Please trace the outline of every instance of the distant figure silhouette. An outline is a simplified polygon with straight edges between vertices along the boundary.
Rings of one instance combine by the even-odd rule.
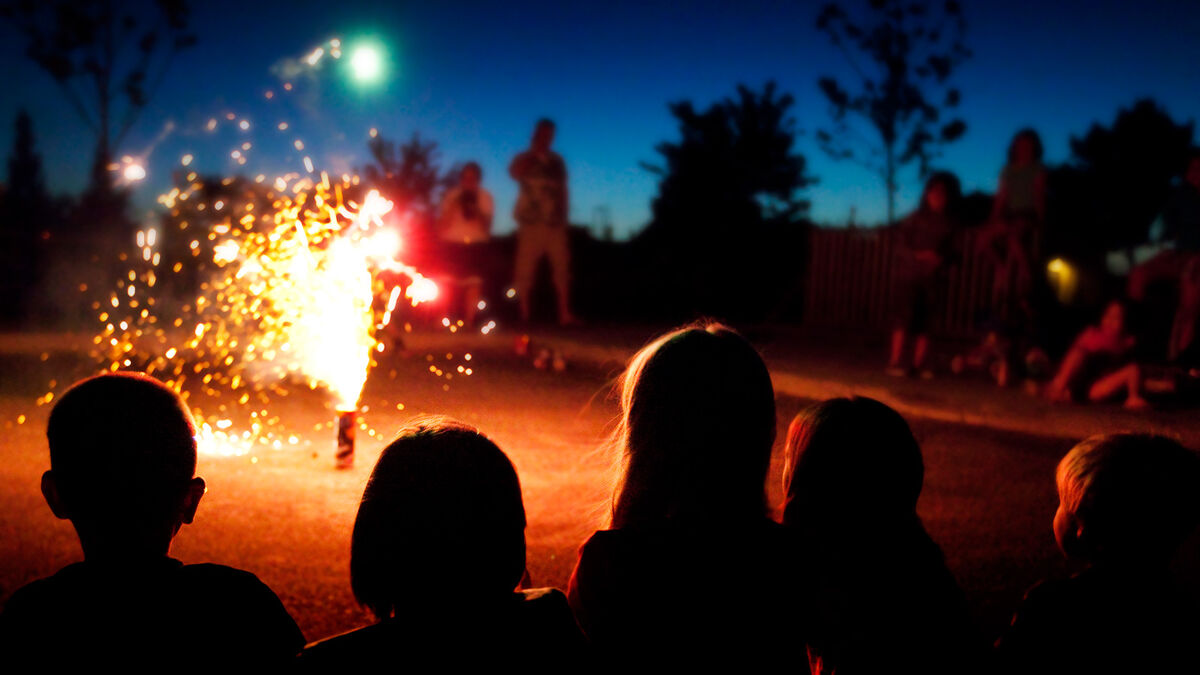
[[[461,289],[462,316],[468,326],[473,326],[481,296],[481,290],[490,267],[487,247],[481,245],[490,240],[494,209],[492,196],[482,185],[482,169],[478,163],[472,161],[462,167],[457,185],[447,190],[442,199],[438,215],[439,255],[434,267],[441,268],[444,280]]]
[[[953,253],[953,238],[961,193],[959,179],[949,172],[936,172],[927,180],[919,207],[897,226],[899,248],[896,262],[900,278],[895,299],[897,319],[892,335],[888,374],[902,376],[912,372],[927,378],[933,375],[927,364],[929,345],[929,325],[938,288],[948,285],[947,277]],[[905,344],[909,335],[914,338],[910,370],[903,362]]]
[[[1074,447],[1061,461],[1055,473],[1060,502],[1052,524],[1056,540],[1067,558],[1088,564],[1084,572],[1065,580],[1043,582],[1029,591],[1010,628],[997,645],[1005,671],[1016,673],[1200,673],[1200,653],[1195,650],[1200,629],[1200,607],[1172,579],[1167,562],[1200,521],[1200,456],[1171,439],[1143,434],[1116,434],[1088,438]]]
[[[1056,376],[1047,386],[1046,396],[1055,401],[1102,401],[1121,396],[1125,396],[1124,407],[1137,410],[1149,408],[1150,404],[1142,397],[1143,376],[1140,366],[1134,359],[1135,338],[1129,324],[1129,303],[1115,299],[1107,305],[1099,324],[1086,327],[1078,336],[1065,356]]]
[[[551,150],[556,128],[554,121],[544,118],[537,122],[529,149],[515,157],[509,167],[510,176],[518,182],[519,192],[514,211],[514,218],[517,224],[517,246],[514,283],[518,296],[521,318],[528,321],[531,311],[531,295],[539,262],[545,256],[549,261],[556,291],[559,322],[565,325],[575,321],[570,309],[570,252],[569,248],[567,171],[562,157]]]
[[[1168,344],[1168,357],[1192,369],[1200,367],[1200,348],[1196,344],[1195,336],[1200,316],[1200,148],[1193,148],[1189,153],[1179,185],[1172,190],[1161,215],[1162,223],[1160,241],[1168,247],[1149,260],[1134,267],[1129,274],[1128,287],[1130,297],[1139,301],[1145,301],[1150,286],[1163,282],[1177,283],[1179,296]]]
[[[870,398],[830,399],[802,411],[790,424],[785,450],[783,523],[799,538],[806,558],[813,609],[807,645],[809,667],[814,674],[884,673],[910,669],[924,673],[977,673],[987,649],[972,629],[966,602],[938,547],[927,534],[915,509],[925,473],[920,449],[904,419],[892,409]]]
[[[991,236],[981,237],[981,243],[986,243],[996,263],[993,292],[1012,310],[1020,310],[1019,304],[1027,302],[1032,291],[1034,269],[1040,259],[1040,247],[1046,212],[1047,172],[1042,162],[1043,146],[1039,134],[1033,128],[1024,128],[1013,137],[1008,150],[1006,165],[1002,171],[987,233]]]
[[[199,668],[260,665],[288,660],[302,648],[305,639],[274,593],[250,573],[215,564],[186,565],[167,556],[170,544],[181,525],[191,523],[206,486],[202,479],[194,476],[197,457],[194,420],[177,395],[158,381],[140,374],[116,373],[89,378],[73,386],[52,409],[47,428],[51,467],[42,477],[42,492],[54,515],[71,521],[79,537],[85,559],[16,591],[0,615],[0,655],[9,666],[41,667],[117,665],[132,670]]]
[[[768,517],[764,485],[775,435],[775,406],[771,378],[759,355],[741,336],[720,324],[705,324],[673,331],[651,342],[633,357],[621,380],[622,419],[613,439],[620,454],[620,471],[611,509],[611,529],[597,532],[583,545],[568,591],[580,625],[601,654],[617,663],[634,656],[639,662],[713,666],[711,659],[736,657],[747,670],[788,657],[800,633],[795,625],[801,616],[797,598],[788,590],[796,569],[789,536]]]
[[[433,417],[410,424],[381,454],[364,492],[354,526],[350,560],[351,584],[355,597],[379,619],[378,623],[310,645],[299,658],[307,670],[342,672],[350,667],[392,663],[396,670],[420,670],[429,663],[449,673],[467,666],[519,667],[520,671],[558,669],[569,671],[579,666],[585,643],[562,592],[555,589],[516,590],[526,572],[525,516],[518,477],[507,456],[492,442],[470,426]]]

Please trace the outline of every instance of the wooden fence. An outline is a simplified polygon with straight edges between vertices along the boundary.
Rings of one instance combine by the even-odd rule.
[[[902,298],[897,298],[898,269],[896,263],[898,239],[895,229],[817,228],[811,230],[805,310],[805,321],[811,325],[878,330],[887,330],[892,327]],[[935,294],[931,309],[931,332],[948,337],[967,337],[976,334],[981,319],[995,315],[1004,303],[992,293],[993,267],[989,257],[976,253],[975,232],[966,230],[955,237],[956,258],[948,276],[948,283]]]

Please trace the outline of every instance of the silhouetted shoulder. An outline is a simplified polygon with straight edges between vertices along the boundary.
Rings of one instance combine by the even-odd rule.
[[[1028,591],[1007,632],[997,643],[997,652],[1002,669],[1007,672],[1038,673],[1130,672],[1189,673],[1200,672],[1200,656],[1194,650],[1196,636],[1200,631],[1200,619],[1195,598],[1190,597],[1172,581],[1166,569],[1133,573],[1092,568],[1069,579],[1043,582]]]
[[[310,672],[330,672],[352,667],[386,663],[413,668],[436,664],[440,670],[454,670],[460,667],[486,664],[490,669],[503,664],[530,670],[578,671],[586,656],[584,638],[575,622],[565,595],[558,589],[544,588],[516,592],[496,602],[464,602],[448,592],[445,603],[435,607],[413,608],[404,614],[340,635],[316,642],[306,647],[298,660],[302,670]]]
[[[701,654],[754,654],[765,662],[781,656],[798,639],[804,607],[795,583],[800,562],[794,543],[781,526],[765,519],[745,522],[676,524],[651,527],[635,527],[596,532],[583,546],[569,587],[569,598],[582,628],[595,647],[610,654],[650,650],[650,654],[675,655],[671,658],[702,659]]]
[[[304,637],[275,594],[253,574],[221,565],[184,565],[170,558],[137,568],[107,568],[85,563],[72,564],[53,576],[32,583],[16,592],[0,616],[0,643],[6,656],[60,654],[69,661],[73,656],[95,660],[97,654],[108,654],[115,663],[152,663],[160,659],[186,657],[194,664],[259,663],[286,660],[304,645]]]

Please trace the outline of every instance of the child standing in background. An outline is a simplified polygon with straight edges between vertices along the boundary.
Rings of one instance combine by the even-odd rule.
[[[914,338],[911,371],[929,379],[933,372],[926,367],[929,345],[929,322],[934,298],[939,286],[944,286],[951,253],[954,219],[961,194],[959,179],[949,172],[936,172],[926,182],[919,208],[899,224],[897,232],[899,241],[896,327],[892,334],[890,355],[887,373],[900,377],[911,372],[903,366],[903,356],[907,340],[910,335]]]

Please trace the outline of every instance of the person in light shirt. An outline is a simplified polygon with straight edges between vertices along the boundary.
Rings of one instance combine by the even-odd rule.
[[[461,171],[458,184],[446,191],[440,206],[438,216],[438,232],[441,251],[439,265],[444,270],[445,282],[461,289],[464,321],[469,325],[473,323],[479,304],[483,282],[486,276],[486,247],[481,245],[490,240],[494,209],[492,195],[481,186],[482,170],[478,163],[468,162]]]

